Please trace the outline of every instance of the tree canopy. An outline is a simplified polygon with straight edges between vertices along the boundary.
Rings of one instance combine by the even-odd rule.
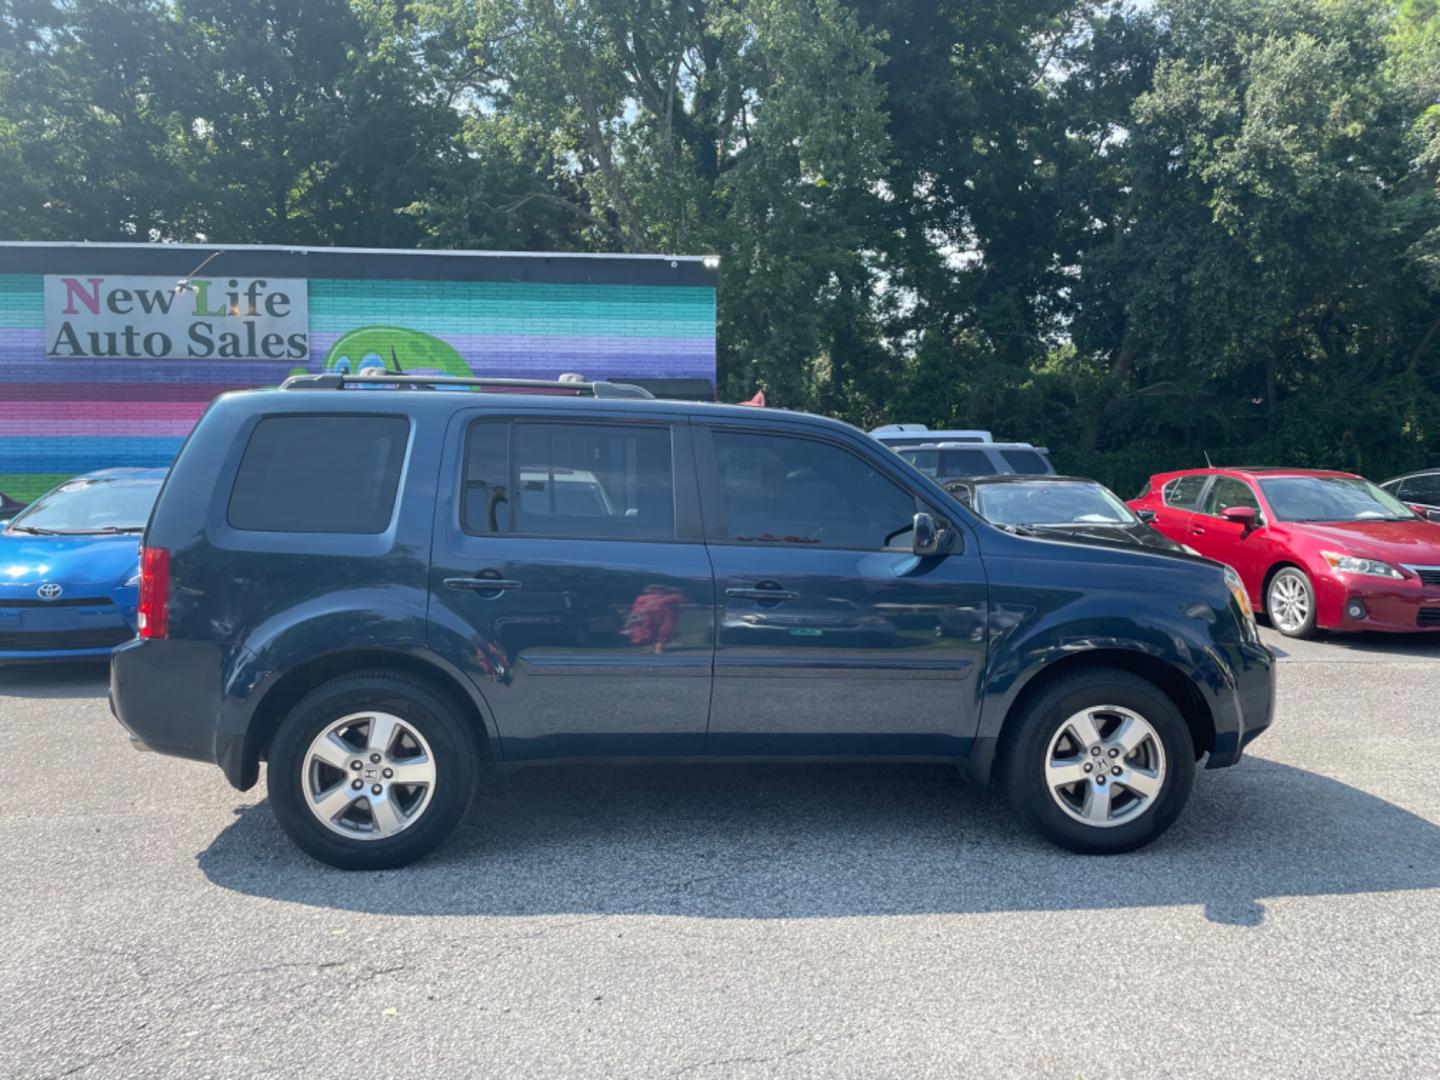
[[[1035,0],[179,0],[0,0],[0,235],[17,239],[155,240],[709,253],[722,256],[718,334],[722,394],[829,412],[864,425],[891,419],[956,424],[1049,444],[1061,465],[1127,487],[1151,469],[1240,457],[1391,473],[1440,453],[1440,1],[1428,0],[1162,0],[1145,4]]]

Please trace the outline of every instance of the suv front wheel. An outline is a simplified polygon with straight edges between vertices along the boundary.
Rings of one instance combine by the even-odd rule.
[[[440,694],[403,676],[383,671],[339,677],[307,694],[285,717],[271,745],[267,776],[272,806],[280,824],[299,847],[321,861],[343,869],[378,869],[403,866],[429,853],[449,836],[472,801],[478,773],[478,753],[470,727]]]
[[[1003,777],[1012,806],[1048,839],[1072,851],[1087,854],[1109,854],[1134,850],[1154,840],[1175,821],[1188,799],[1195,772],[1194,748],[1187,725],[1175,705],[1155,685],[1121,670],[1095,670],[1061,678],[1027,705],[1006,751]]]

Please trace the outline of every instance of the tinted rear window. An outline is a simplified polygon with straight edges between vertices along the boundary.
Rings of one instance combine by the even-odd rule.
[[[462,524],[467,532],[482,535],[505,533],[583,539],[667,540],[675,537],[674,485],[670,427],[612,424],[515,423],[481,420],[471,426],[463,484]]]
[[[391,519],[409,434],[409,421],[403,417],[364,415],[298,416],[267,417],[256,426],[247,445],[229,501],[228,520],[233,528],[254,531],[372,534],[383,532]]]
[[[1194,509],[1209,477],[1205,473],[1172,479],[1166,483],[1162,491],[1163,499],[1166,505],[1182,509]]]
[[[1410,477],[1400,485],[1398,494],[1403,499],[1426,505],[1440,505],[1440,473]]]
[[[1026,475],[1035,475],[1048,474],[1050,470],[1045,458],[1036,451],[1012,449],[999,451],[1002,457],[1010,467],[1014,469],[1017,474]]]
[[[941,479],[995,474],[996,468],[985,450],[948,449],[908,449],[900,451],[900,455],[931,477]]]

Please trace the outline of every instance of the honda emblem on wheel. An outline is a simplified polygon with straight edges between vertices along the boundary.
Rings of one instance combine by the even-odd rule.
[[[37,590],[37,595],[40,599],[48,601],[53,601],[61,596],[63,589],[61,585],[54,583],[44,583]]]

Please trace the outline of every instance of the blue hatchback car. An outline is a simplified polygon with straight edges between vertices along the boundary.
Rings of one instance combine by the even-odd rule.
[[[467,383],[430,377],[297,375],[283,389],[226,394],[211,406],[179,455],[144,534],[137,638],[113,653],[111,705],[140,748],[217,763],[237,788],[254,786],[265,762],[270,802],[281,824],[305,851],[338,867],[400,866],[434,848],[454,829],[482,778],[481,761],[851,759],[953,762],[977,782],[1002,784],[1020,815],[1059,845],[1094,854],[1132,850],[1161,834],[1183,809],[1198,768],[1231,765],[1272,719],[1273,664],[1234,572],[1191,554],[1014,534],[984,521],[923,473],[852,426],[777,410],[654,400],[636,388],[604,383],[521,384],[533,393],[434,392]]]
[[[108,469],[67,480],[29,505],[0,530],[0,664],[108,657],[113,647],[135,636],[139,577],[138,542],[167,470],[161,469]]]

